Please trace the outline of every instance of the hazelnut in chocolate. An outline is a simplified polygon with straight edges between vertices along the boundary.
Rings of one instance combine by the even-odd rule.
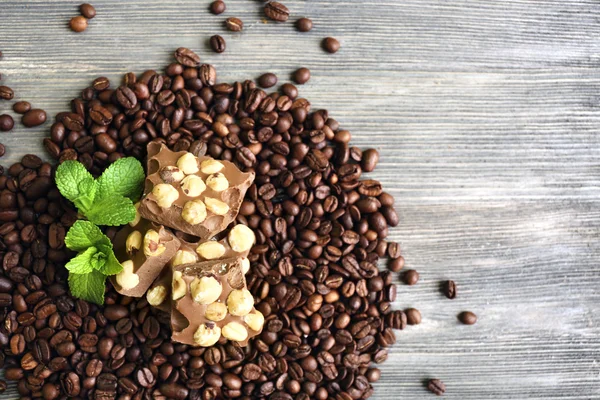
[[[210,239],[224,230],[236,217],[246,192],[254,180],[254,172],[243,173],[231,162],[212,159],[207,156],[199,158],[186,151],[174,152],[158,142],[150,142],[148,146],[148,168],[145,189],[145,195],[140,204],[139,210],[141,217],[203,239]]]

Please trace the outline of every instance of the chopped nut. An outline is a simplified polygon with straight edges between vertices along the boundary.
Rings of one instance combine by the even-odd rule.
[[[156,203],[162,208],[170,208],[175,201],[179,198],[179,191],[172,186],[168,184],[158,184],[153,188],[152,193],[155,198]]]
[[[132,260],[127,260],[120,264],[123,266],[123,271],[117,274],[115,278],[117,283],[121,288],[125,290],[129,290],[135,288],[139,283],[140,279],[138,275],[133,272],[134,268],[134,264]]]
[[[184,172],[180,169],[174,166],[164,166],[159,172],[160,177],[165,183],[170,184],[176,183],[181,181],[185,176]]]
[[[199,171],[198,164],[198,159],[194,155],[190,153],[186,153],[178,159],[177,163],[177,167],[187,175],[194,174]]]
[[[166,246],[160,243],[160,237],[158,232],[150,228],[145,234],[143,243],[144,247],[144,254],[148,257],[152,257],[161,255],[166,250]]]
[[[223,327],[222,332],[223,336],[228,339],[234,341],[243,341],[247,339],[248,335],[247,329],[241,324],[237,322],[231,322]]]
[[[244,257],[243,259],[242,257],[241,264],[242,272],[245,276],[247,274],[250,268],[250,262],[248,258]]]
[[[255,309],[255,312],[249,314],[243,317],[244,322],[253,330],[255,331],[259,331],[263,328],[264,322],[264,318],[263,314],[259,311]]]
[[[172,296],[173,300],[177,300],[183,297],[187,292],[187,286],[182,276],[182,271],[174,271],[173,273],[172,292]]]
[[[227,308],[225,304],[217,302],[208,305],[205,312],[205,317],[212,321],[220,321],[224,319],[227,315]]]
[[[132,227],[134,227],[140,222],[141,218],[141,215],[140,215],[138,210],[140,205],[139,201],[138,203],[134,204],[134,206],[136,210],[136,214],[134,220],[133,220],[128,224]]]
[[[201,325],[198,329],[194,334],[194,342],[198,345],[204,347],[208,347],[212,346],[217,343],[221,336],[221,329],[215,324],[211,322],[206,323]]]
[[[215,173],[217,174],[210,175],[206,180],[206,184],[213,190],[219,192],[223,191],[229,188],[229,183],[226,177],[221,173]]]
[[[201,223],[205,220],[207,216],[207,212],[205,204],[200,200],[194,200],[186,202],[184,206],[181,216],[187,222],[192,225],[196,225]]]
[[[200,256],[208,260],[218,259],[224,255],[226,250],[224,246],[220,243],[215,241],[209,241],[200,244],[197,248],[196,251]]]
[[[212,159],[209,159],[202,161],[200,168],[203,174],[213,174],[221,171],[224,167],[224,165],[220,162],[216,160]]]
[[[196,197],[203,193],[206,189],[206,186],[203,180],[199,177],[195,175],[190,175],[183,179],[181,183],[181,187],[186,196],[191,197]]]
[[[175,255],[171,260],[171,266],[174,267],[181,265],[195,263],[197,260],[197,255],[194,253],[190,251],[184,250],[178,250]]]
[[[148,290],[146,296],[148,303],[152,306],[158,306],[162,304],[165,300],[167,296],[168,292],[167,288],[162,285],[157,285]]]
[[[237,316],[244,316],[250,313],[254,305],[254,300],[252,294],[246,289],[239,290],[232,290],[227,299],[227,304],[230,314]]]
[[[142,236],[141,232],[140,232],[136,230],[136,231],[131,232],[128,236],[126,240],[126,250],[128,254],[133,255],[141,248],[142,244]]]
[[[224,215],[228,213],[229,211],[229,207],[226,203],[216,199],[212,198],[205,198],[205,203],[208,210],[217,215]]]
[[[234,251],[239,252],[243,252],[247,251],[251,248],[255,241],[255,237],[254,233],[251,229],[246,226],[242,224],[238,224],[231,229],[228,235],[228,240],[231,247]]]
[[[222,286],[220,282],[215,278],[211,276],[205,276],[201,278],[195,278],[192,282],[190,286],[191,294],[194,301],[200,304],[209,304],[215,302],[220,296],[222,292]]]

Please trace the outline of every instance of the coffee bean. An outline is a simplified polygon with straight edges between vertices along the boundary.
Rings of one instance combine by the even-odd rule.
[[[257,81],[259,86],[264,88],[268,88],[272,87],[276,85],[278,80],[276,75],[272,73],[265,73],[259,77]]]
[[[137,99],[134,92],[130,88],[126,86],[120,86],[116,91],[116,96],[117,100],[122,107],[126,109],[130,109],[134,108],[137,104]],[[64,125],[68,128],[66,124]]]
[[[427,386],[428,390],[438,396],[442,396],[445,393],[446,389],[445,385],[441,380],[437,379],[431,379],[430,381],[429,379]]]
[[[419,279],[419,275],[417,271],[410,269],[412,270],[407,270],[404,274],[403,279],[406,284],[411,286],[416,284],[417,283]]]
[[[300,68],[294,72],[293,76],[293,80],[298,84],[303,84],[307,83],[310,79],[311,75],[309,69],[305,68]]]
[[[7,389],[8,385],[7,385],[6,381],[2,380],[0,380],[0,394],[4,393]]]
[[[307,18],[301,18],[296,21],[296,27],[298,31],[303,32],[309,32],[313,27],[313,22],[311,19]]]
[[[78,33],[82,32],[86,30],[88,25],[88,19],[83,16],[76,16],[71,19],[69,25],[71,30]]]
[[[219,0],[217,0],[212,2],[210,6],[210,10],[213,14],[217,15],[221,14],[226,11],[226,5],[223,1]]]
[[[364,172],[372,172],[375,168],[379,160],[379,154],[377,150],[373,149],[368,149],[363,152],[361,162],[361,166]]]
[[[5,145],[0,143],[0,157],[4,156],[5,152]]]
[[[14,121],[12,117],[10,115],[6,114],[2,114],[1,116],[0,114],[0,131],[3,132],[7,132],[12,130],[14,126]]]
[[[238,18],[232,17],[225,20],[225,25],[227,29],[233,32],[239,32],[243,30],[243,21]]]
[[[407,323],[410,325],[417,325],[421,323],[421,314],[418,309],[412,308],[410,308],[405,310],[406,315],[407,319]]]
[[[16,113],[20,114],[24,114],[27,112],[31,109],[31,105],[29,102],[25,101],[20,101],[13,104],[13,111]]]
[[[268,18],[277,22],[285,22],[289,19],[290,13],[288,8],[284,5],[280,3],[275,1],[271,1],[264,6],[264,13]]]
[[[33,127],[38,126],[46,122],[47,115],[45,111],[41,109],[31,109],[24,114],[21,121],[25,127]]]
[[[327,38],[323,39],[322,45],[323,49],[332,54],[337,52],[340,48],[340,44],[338,40],[332,37],[325,37]]]
[[[14,96],[14,91],[9,87],[0,85],[0,99],[7,100],[12,100]]]
[[[85,4],[81,4],[79,8],[82,15],[83,16],[88,19],[93,19],[96,15],[96,11],[94,7],[90,4],[88,3],[83,3]]]
[[[218,35],[213,35],[210,39],[210,45],[213,51],[217,53],[223,53],[226,49],[226,42],[224,38],[222,36]]]
[[[445,282],[444,282],[442,286],[442,289],[444,294],[448,299],[452,299],[456,298],[457,292],[456,284],[453,280],[449,280]]]
[[[461,312],[458,316],[459,321],[464,324],[467,325],[474,325],[477,321],[477,316],[473,312],[467,311],[463,311],[465,312]]]

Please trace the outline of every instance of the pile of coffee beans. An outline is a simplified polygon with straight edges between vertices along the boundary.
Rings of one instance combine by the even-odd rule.
[[[144,160],[146,144],[153,140],[180,150],[232,161],[245,171],[254,170],[257,174],[237,220],[253,229],[258,240],[249,257],[253,265],[246,279],[259,309],[266,317],[265,330],[245,348],[224,340],[211,348],[195,348],[171,342],[168,316],[149,306],[146,300],[119,296],[108,283],[105,306],[100,307],[69,296],[65,262],[73,256],[64,246],[65,233],[78,217],[71,204],[61,197],[53,183],[53,166],[29,154],[0,176],[0,346],[0,368],[5,368],[5,378],[16,382],[20,398],[163,399],[367,399],[373,392],[372,384],[381,377],[376,364],[386,361],[389,346],[395,343],[395,330],[420,322],[420,312],[411,308],[408,313],[390,308],[397,295],[391,271],[380,272],[376,265],[382,256],[402,261],[398,244],[386,242],[389,227],[399,224],[393,197],[385,192],[378,181],[362,177],[363,168],[371,171],[379,160],[376,150],[363,151],[350,145],[351,135],[323,109],[313,110],[309,101],[298,96],[298,88],[286,82],[278,92],[267,93],[250,81],[230,83],[218,82],[214,66],[200,63],[200,56],[182,47],[174,54],[177,60],[161,72],[128,73],[120,85],[100,76],[71,103],[71,110],[59,113],[44,144],[50,155],[59,161],[79,160],[96,176],[119,157],[132,156]],[[115,227],[105,233],[115,235]]]

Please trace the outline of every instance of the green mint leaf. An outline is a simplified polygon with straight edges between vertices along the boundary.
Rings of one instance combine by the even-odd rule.
[[[100,305],[104,304],[105,282],[106,276],[100,272],[93,269],[91,272],[84,274],[77,274],[71,273],[68,280],[70,289],[73,296]]]
[[[99,225],[117,226],[124,225],[134,220],[136,213],[136,209],[131,199],[124,197],[112,196],[114,197],[105,198],[99,201],[94,202],[93,207],[87,212],[86,217],[93,223]]]
[[[98,247],[101,245],[109,246],[112,250],[112,244],[108,238],[101,231],[98,227],[91,222],[88,221],[78,220],[74,224],[69,230],[65,238],[65,244],[70,250],[81,252],[92,246]]]
[[[90,272],[93,270],[92,259],[98,254],[97,251],[98,251],[96,247],[90,247],[84,251],[79,253],[76,257],[72,258],[65,266],[67,270],[71,273],[76,274],[85,274]]]
[[[96,184],[93,177],[82,164],[76,161],[69,160],[64,162],[57,168],[55,178],[57,186],[60,192],[64,197],[73,202],[76,203],[78,199],[84,196],[91,197],[93,202],[93,197],[95,193],[95,188]]]
[[[94,270],[102,271],[106,262],[107,256],[103,251],[99,251],[94,254],[90,261],[91,265]],[[112,249],[109,249],[110,253],[112,253]]]
[[[111,249],[111,251],[106,253],[108,257],[107,258],[105,263],[103,267],[100,271],[104,274],[109,276],[118,274],[124,269],[117,259],[114,254]]]
[[[141,196],[144,186],[145,174],[141,163],[136,159],[132,157],[122,158],[113,163],[106,169],[98,180],[99,189],[98,194],[100,198],[110,198],[116,196],[128,197],[133,201],[137,201]]]

